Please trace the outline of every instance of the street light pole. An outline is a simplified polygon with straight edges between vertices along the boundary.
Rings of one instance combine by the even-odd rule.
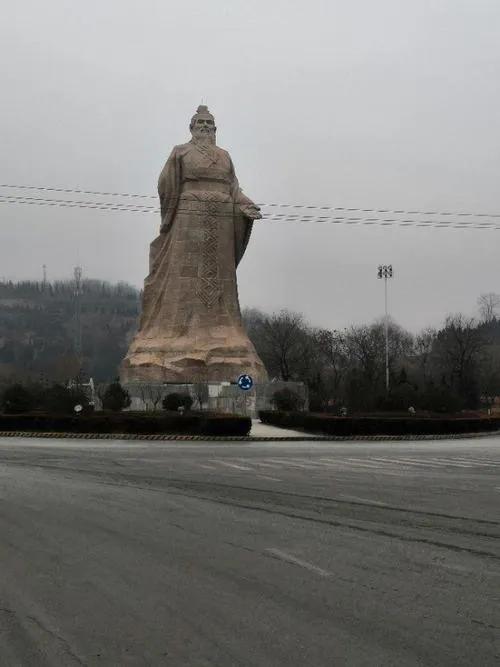
[[[388,278],[393,278],[393,270],[392,265],[379,265],[378,270],[377,277],[384,280],[385,308],[385,318],[384,322],[385,334],[385,376],[386,392],[389,393],[390,386],[389,371],[389,354],[388,309],[388,288],[387,284]]]

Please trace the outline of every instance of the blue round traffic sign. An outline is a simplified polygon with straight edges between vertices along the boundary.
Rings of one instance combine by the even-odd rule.
[[[239,376],[237,383],[241,390],[247,391],[250,390],[253,386],[253,381],[252,377],[246,374],[244,374]]]

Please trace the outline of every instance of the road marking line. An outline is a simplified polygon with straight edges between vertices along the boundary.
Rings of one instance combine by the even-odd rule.
[[[389,506],[385,503],[384,503],[370,499],[356,496],[352,495],[340,494],[339,495],[340,498],[349,500],[358,501],[365,503],[369,503],[371,505],[376,505],[385,507]]]
[[[247,471],[251,471],[251,468],[224,461],[216,460],[211,460],[221,465],[235,469]]]
[[[303,464],[296,462],[293,460],[285,460],[271,459],[271,461],[277,463],[281,464],[281,466],[297,468],[306,469],[310,469],[315,466]]]
[[[386,467],[390,467],[393,471],[393,464],[391,461],[383,460],[380,461],[359,459],[348,459],[345,461],[339,461],[340,464],[348,465],[353,466],[364,467],[372,469],[377,469],[379,470],[384,469],[384,464],[389,464],[385,466]]]
[[[372,460],[388,463],[391,465],[422,467],[441,468],[451,464],[447,464],[437,461],[433,462],[426,460],[425,461],[413,459],[394,459],[384,458],[378,459],[373,457]]]
[[[369,472],[373,474],[380,474],[402,478],[401,477],[417,474],[417,469],[413,468],[401,469],[396,472],[395,469],[389,470],[381,466],[376,467],[372,466],[364,466],[363,464],[349,463],[339,463],[340,468],[339,471],[344,473],[347,471],[357,474],[360,472]]]
[[[204,464],[199,463],[198,466],[205,469],[213,471],[214,470],[216,470],[216,468],[217,467]]]
[[[453,457],[453,460],[461,461],[466,462],[477,462],[481,463],[486,461],[488,459],[484,459],[472,457]],[[441,458],[443,457],[438,457]]]
[[[261,479],[270,480],[268,481],[282,482],[282,480],[281,479],[266,475],[258,474],[257,477]]]
[[[278,549],[273,548],[271,549],[266,549],[266,552],[270,553],[275,557],[291,564],[299,566],[323,577],[329,577],[333,574],[315,565],[297,558],[294,556]]]
[[[252,462],[254,461],[249,461],[245,459],[236,459],[246,461],[249,465],[258,466],[275,469],[278,468],[278,469],[282,468],[282,466],[277,464],[263,463],[265,462],[258,461]]]
[[[424,465],[426,464],[423,460],[406,458],[391,458],[385,457],[381,458],[377,457],[371,457],[371,460],[386,463],[393,465],[399,465],[407,463],[409,465],[417,464],[418,465]]]
[[[432,461],[435,461],[437,465],[443,465],[459,467],[467,467],[465,468],[475,467],[476,464],[472,463],[466,463],[462,461],[458,461],[454,459],[443,458],[439,457],[433,457]]]
[[[337,463],[331,463],[318,460],[319,461],[309,461],[306,459],[295,459],[291,461],[290,465],[303,466],[311,470],[319,470],[327,468],[332,468],[336,467]]]
[[[470,461],[470,467],[489,467],[491,468],[500,467],[500,463],[499,462],[495,462],[484,460],[482,461]]]
[[[309,459],[303,458],[297,458],[293,460],[301,464],[303,464],[316,467],[325,467],[325,463],[321,461],[314,461]]]
[[[500,462],[486,460],[486,459],[481,460],[473,459],[452,459],[452,465],[457,465],[461,464],[465,465],[468,464],[467,467],[500,467]],[[444,458],[439,460],[445,460]]]

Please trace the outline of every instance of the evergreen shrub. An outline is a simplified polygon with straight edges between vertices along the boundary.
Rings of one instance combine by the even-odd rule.
[[[169,411],[176,411],[181,407],[189,411],[193,403],[193,398],[189,394],[173,392],[169,394],[163,399],[162,404],[163,409]]]
[[[130,396],[127,390],[123,388],[118,380],[117,380],[108,386],[102,398],[103,409],[118,412],[130,406],[131,402]]]
[[[15,414],[29,411],[35,408],[37,403],[37,397],[33,391],[20,384],[15,384],[6,388],[3,393],[1,399],[1,408],[3,412],[10,414]]]
[[[245,436],[249,434],[251,427],[251,418],[235,415],[198,413],[181,414],[160,412],[156,413],[136,412],[128,411],[123,413],[111,411],[77,415],[51,414],[0,414],[0,431],[52,432],[83,433],[140,434],[204,435]]]
[[[326,435],[346,436],[357,435],[432,435],[484,432],[500,430],[500,418],[488,417],[418,417],[338,417],[326,414],[297,412],[259,411],[259,418],[264,423],[285,428],[298,429],[308,432]]]
[[[272,395],[271,402],[277,411],[296,411],[301,409],[304,404],[304,400],[295,392],[290,389],[286,387],[277,391]]]

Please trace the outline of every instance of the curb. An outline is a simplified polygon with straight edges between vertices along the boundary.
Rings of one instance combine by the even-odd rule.
[[[335,442],[367,441],[372,442],[389,441],[393,442],[404,441],[449,440],[493,437],[500,435],[500,431],[472,433],[407,435],[364,435],[342,436],[313,436],[309,435],[299,436],[213,436],[192,435],[134,434],[94,433],[68,433],[0,431],[0,437],[11,437],[57,439],[110,440],[155,441],[241,442],[268,442],[272,441],[297,442],[316,442],[320,441]]]

